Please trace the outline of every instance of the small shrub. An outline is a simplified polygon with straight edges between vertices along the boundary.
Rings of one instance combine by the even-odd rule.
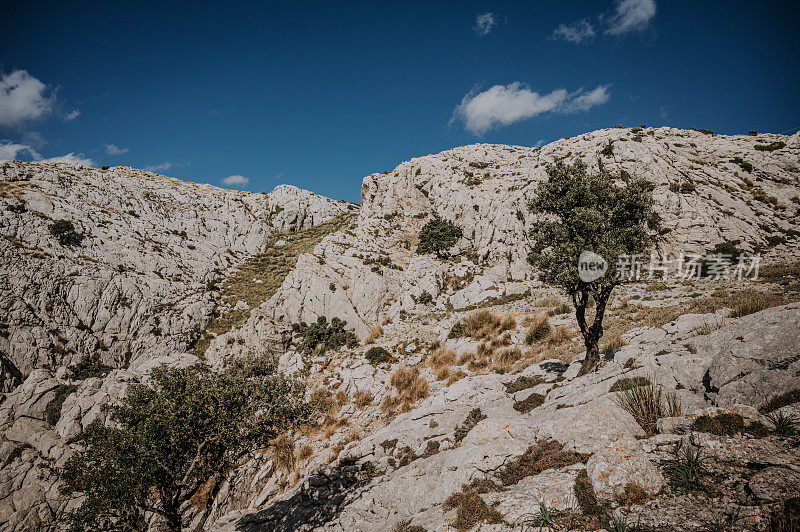
[[[78,363],[69,366],[66,373],[66,377],[71,380],[85,380],[89,378],[97,377],[101,378],[108,374],[113,368],[103,363],[98,353],[94,353],[89,355],[85,355]]]
[[[456,323],[451,329],[448,335],[449,338],[467,337],[478,340],[483,339],[493,339],[503,332],[516,327],[516,321],[511,317],[507,317],[503,319],[486,310],[481,310],[473,313]]]
[[[498,478],[504,486],[514,485],[524,478],[538,474],[548,469],[565,467],[578,463],[584,463],[588,456],[571,451],[564,451],[561,443],[551,440],[541,440],[529,447],[524,454],[512,460],[498,472]]]
[[[601,150],[600,154],[606,157],[612,157],[613,155],[613,148],[612,143],[609,143]]]
[[[441,257],[443,251],[451,247],[462,237],[463,233],[462,229],[450,221],[437,218],[428,221],[422,229],[419,236],[419,242],[416,250],[417,254],[436,253],[437,256]]]
[[[741,433],[745,427],[743,417],[737,414],[725,413],[714,416],[700,416],[692,423],[692,429],[700,432],[704,432],[721,436],[734,436]]]
[[[462,491],[454,494],[445,501],[442,508],[446,512],[455,508],[457,517],[453,525],[457,530],[463,531],[471,529],[479,523],[483,522],[494,523],[501,523],[503,520],[501,514],[487,505],[477,492],[470,491]]]
[[[425,291],[424,291],[418,296],[417,301],[419,304],[428,305],[432,303],[433,301],[433,297],[429,292]]]
[[[371,365],[375,366],[382,363],[392,361],[393,358],[389,352],[384,348],[379,346],[375,346],[367,350],[365,354],[365,358],[369,361]]]
[[[571,312],[571,307],[567,304],[562,302],[558,305],[549,311],[548,312],[548,316],[553,316],[565,314]]]
[[[753,172],[753,165],[750,163],[743,160],[743,159],[739,157],[735,157],[730,161],[736,164],[745,171],[749,173]]]
[[[683,445],[682,440],[673,450],[674,459],[666,461],[666,470],[667,476],[671,484],[675,487],[690,491],[702,487],[703,479],[707,472],[704,466],[705,457],[703,455],[702,450],[699,446]]]
[[[539,375],[531,377],[521,376],[515,380],[505,384],[507,393],[512,394],[535,386],[547,382]]]
[[[795,389],[788,392],[775,396],[765,405],[760,408],[760,412],[766,414],[774,411],[786,406],[800,402],[800,389]]]
[[[317,350],[321,353],[330,350],[335,350],[345,345],[350,348],[352,348],[358,345],[358,339],[352,331],[345,330],[346,322],[341,319],[334,317],[329,324],[325,316],[319,316],[316,322],[309,325],[304,322],[292,324],[292,331],[301,336],[303,340],[301,346],[304,352],[309,354]]]
[[[758,135],[758,131],[756,130],[749,130],[748,133],[749,136],[756,136]]]
[[[633,482],[628,482],[626,485],[622,494],[619,494],[615,497],[619,505],[626,505],[642,504],[648,500],[648,493],[640,486]]]
[[[696,187],[694,183],[688,182],[684,182],[684,183],[680,185],[680,192],[685,194],[689,193],[692,193],[696,191]]]
[[[14,448],[9,454],[6,459],[3,465],[4,468],[13,463],[16,459],[20,458],[26,449],[34,449],[31,445],[27,443],[22,443]]]
[[[714,131],[713,131],[709,129],[700,128],[690,127],[690,130],[702,133],[708,135],[714,135]]]
[[[471,410],[464,422],[456,428],[454,435],[454,439],[456,443],[461,442],[466,436],[481,420],[486,419],[487,416],[482,413],[480,408],[476,408]]]
[[[630,389],[649,384],[649,379],[645,377],[638,376],[630,378],[628,377],[617,380],[611,387],[609,391],[612,392],[622,392]]]
[[[304,462],[313,456],[313,451],[312,447],[307,444],[305,444],[300,447],[297,457],[298,462]]]
[[[582,512],[586,515],[596,515],[604,512],[605,510],[598,502],[592,485],[586,470],[582,469],[575,478],[574,487],[574,492],[577,500]]]
[[[80,244],[84,237],[82,234],[77,233],[72,222],[68,220],[57,220],[49,225],[49,230],[52,235],[56,237],[59,243],[63,246],[76,246]]]
[[[759,151],[769,151],[769,152],[778,150],[783,148],[787,145],[781,141],[774,141],[769,144],[765,145],[755,145],[754,148]]]
[[[515,402],[513,406],[514,409],[522,413],[527,413],[543,404],[545,400],[545,396],[537,393],[531,393],[526,399],[519,401]]]
[[[70,395],[78,389],[78,385],[72,385],[60,384],[55,389],[54,395],[44,410],[45,419],[50,426],[55,426],[59,421],[63,404],[68,397]]]

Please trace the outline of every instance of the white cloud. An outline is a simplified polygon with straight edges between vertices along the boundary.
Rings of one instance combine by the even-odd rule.
[[[578,43],[587,40],[591,40],[595,34],[594,26],[586,19],[581,19],[568,25],[564,24],[560,24],[554,31],[551,38],[555,40],[564,40],[569,42]]]
[[[113,144],[105,144],[105,148],[106,152],[110,155],[120,155],[128,152],[130,148],[119,147]]]
[[[0,160],[21,160],[24,155],[26,159],[31,159],[35,162],[48,163],[55,163],[59,162],[80,164],[86,166],[94,166],[93,160],[81,154],[72,152],[64,155],[48,158],[44,158],[34,149],[28,145],[10,142],[3,139],[0,143]]]
[[[472,91],[464,97],[454,113],[451,122],[458,120],[462,121],[466,129],[475,135],[481,135],[491,129],[504,126],[548,112],[559,112],[563,113],[585,111],[594,106],[604,103],[608,100],[607,86],[600,86],[589,92],[580,89],[571,93],[564,89],[558,89],[546,94],[540,95],[518,81],[505,86],[496,85],[483,92]]]
[[[4,141],[0,141],[0,160],[19,160],[19,155],[27,152],[29,157],[35,160],[41,157],[31,146],[3,140]]]
[[[166,161],[160,164],[156,165],[145,166],[144,170],[151,172],[161,171],[165,171],[169,169],[175,165],[171,162]]]
[[[586,93],[582,88],[571,94],[563,107],[563,112],[584,112],[595,106],[604,104],[609,100],[608,85],[601,85]]]
[[[223,183],[230,186],[246,186],[249,182],[249,178],[241,175],[232,175],[223,179]]]
[[[497,23],[494,13],[488,12],[487,13],[479,14],[476,19],[476,24],[473,29],[479,36],[485,36],[489,34],[496,25]]]
[[[657,12],[656,4],[655,0],[620,0],[617,4],[615,13],[611,18],[605,33],[611,35],[620,36],[630,32],[645,30]]]
[[[76,119],[81,114],[81,110],[75,109],[66,113],[63,117],[64,121],[70,121]]]
[[[43,159],[37,159],[36,162],[49,163],[69,163],[80,164],[86,166],[94,166],[93,160],[81,154],[71,153],[55,157]]]
[[[23,70],[18,70],[0,76],[0,126],[16,126],[26,121],[37,119],[52,112],[53,98],[46,95],[48,89],[46,85]]]

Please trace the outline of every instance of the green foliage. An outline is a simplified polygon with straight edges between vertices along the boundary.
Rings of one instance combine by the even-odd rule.
[[[57,220],[49,225],[49,230],[52,235],[56,237],[59,243],[63,246],[73,246],[80,245],[83,238],[83,235],[76,232],[74,225],[71,220]]]
[[[702,415],[695,420],[692,425],[692,429],[700,432],[704,432],[722,436],[734,436],[744,431],[745,427],[744,421],[741,415],[729,413],[722,413],[715,416],[710,416]]]
[[[673,449],[674,458],[666,461],[666,471],[668,479],[673,486],[687,490],[694,490],[702,487],[703,477],[708,474],[704,465],[705,459],[700,446],[684,445],[682,441]]]
[[[535,221],[530,235],[533,241],[533,251],[527,259],[540,270],[540,279],[546,283],[561,286],[572,298],[577,320],[587,348],[587,354],[581,374],[594,369],[599,362],[598,342],[602,334],[602,321],[605,307],[612,290],[619,283],[618,256],[640,254],[647,250],[652,242],[647,227],[653,220],[652,183],[639,179],[633,180],[624,187],[618,187],[606,173],[590,174],[581,160],[572,165],[560,161],[547,168],[548,179],[537,186],[535,199],[531,203],[530,209],[541,216]],[[588,284],[580,280],[577,265],[578,258],[583,251],[591,251],[600,255],[607,261],[609,268],[605,276]],[[594,320],[591,326],[587,325],[585,312],[591,296],[597,303]]]
[[[391,354],[384,348],[379,346],[375,346],[367,350],[365,354],[365,358],[374,366],[384,362],[390,362],[392,358]]]
[[[612,143],[609,142],[601,151],[600,154],[606,157],[612,157],[613,155],[613,148]]]
[[[683,183],[680,186],[680,192],[685,194],[687,193],[691,193],[696,191],[696,187],[693,182],[689,182],[688,181]]]
[[[463,233],[462,229],[449,220],[444,220],[439,218],[435,218],[427,222],[422,229],[419,236],[419,242],[416,250],[417,254],[435,253],[441,258],[442,252],[451,247],[461,238]]]
[[[690,130],[698,132],[709,135],[715,135],[714,131],[708,129],[700,128],[690,127]]]
[[[798,432],[797,426],[798,422],[794,416],[785,414],[780,410],[772,414],[768,415],[768,418],[773,425],[776,434],[780,436],[787,437],[796,435]]]
[[[587,473],[586,469],[582,469],[575,478],[574,487],[575,495],[582,512],[586,515],[597,515],[605,512],[606,508],[600,505],[597,500],[593,487]]]
[[[309,325],[304,322],[293,324],[292,327],[293,331],[302,337],[301,347],[308,355],[318,349],[320,353],[330,350],[334,350],[346,345],[351,348],[358,345],[358,339],[352,331],[345,330],[346,322],[340,319],[335,317],[328,323],[326,316],[319,316],[316,322]]]
[[[632,389],[640,386],[644,386],[650,384],[649,378],[638,376],[636,377],[628,378],[628,377],[617,380],[611,387],[609,391],[612,392],[620,392]]]
[[[730,161],[738,165],[744,170],[748,172],[752,172],[754,168],[752,164],[746,161],[739,157],[735,157]]]
[[[55,389],[54,396],[45,408],[44,415],[45,415],[45,419],[50,426],[55,426],[60,418],[63,404],[69,395],[76,391],[78,387],[77,385],[72,385],[60,384]]]
[[[680,415],[680,404],[676,394],[672,393],[664,394],[661,386],[654,382],[654,379],[638,377],[630,380],[627,384],[618,386],[622,389],[616,393],[619,404],[634,417],[639,425],[650,435],[655,434],[657,420],[662,417],[671,417]],[[620,380],[615,385],[619,384]],[[643,381],[637,379],[644,379]]]
[[[98,353],[84,356],[79,362],[68,367],[66,375],[69,380],[85,380],[94,377],[103,377],[109,373],[113,368],[103,363]]]
[[[200,490],[216,483],[231,466],[258,446],[265,445],[278,434],[292,426],[310,419],[314,409],[303,401],[303,386],[276,373],[273,363],[265,358],[236,362],[223,371],[215,372],[203,363],[180,369],[161,366],[153,370],[147,384],[132,384],[119,404],[109,407],[113,426],[105,426],[96,420],[72,441],[82,448],[60,471],[65,493],[84,496],[83,503],[67,517],[73,529],[138,530],[146,529],[145,510],[162,515],[169,530],[180,530],[181,524],[180,507]]]
[[[426,291],[422,291],[418,297],[416,302],[424,305],[428,305],[432,303],[433,301],[433,297],[430,293]]]
[[[783,148],[787,145],[781,141],[774,141],[769,144],[765,145],[755,145],[754,148],[759,151],[775,151]]]

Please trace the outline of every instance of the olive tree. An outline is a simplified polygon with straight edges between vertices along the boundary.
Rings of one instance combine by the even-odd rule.
[[[653,219],[652,184],[642,179],[634,180],[620,187],[605,173],[589,173],[583,161],[571,165],[560,161],[547,168],[547,179],[538,185],[530,208],[537,216],[530,233],[534,250],[527,259],[540,271],[540,279],[545,283],[561,286],[572,299],[579,328],[584,340],[586,355],[579,376],[596,369],[600,362],[598,343],[603,334],[603,319],[605,310],[614,287],[627,280],[626,259],[644,253],[652,243],[647,224]],[[578,258],[585,251],[600,255],[608,266],[608,271],[600,278],[586,282],[579,277]],[[587,311],[591,300],[595,303],[593,320],[588,320]]]
[[[148,515],[156,514],[168,530],[181,530],[181,506],[201,490],[215,494],[225,473],[240,459],[295,424],[307,421],[314,411],[305,401],[302,385],[277,374],[271,360],[255,359],[236,363],[219,373],[201,363],[180,369],[161,366],[152,371],[147,384],[131,384],[121,402],[110,407],[110,426],[95,420],[72,441],[80,448],[60,471],[64,493],[74,496],[81,504],[65,518],[74,530],[146,530]]]

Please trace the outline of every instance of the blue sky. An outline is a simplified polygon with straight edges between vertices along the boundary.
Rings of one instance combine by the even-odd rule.
[[[130,165],[183,179],[264,192],[288,182],[334,198],[358,201],[362,176],[389,169],[410,158],[476,142],[534,145],[617,124],[693,126],[731,134],[752,130],[794,133],[800,126],[799,2],[687,2],[656,0],[624,0],[603,2],[463,2],[343,3],[79,2],[1,2],[0,27],[0,158],[88,160],[94,165]]]

